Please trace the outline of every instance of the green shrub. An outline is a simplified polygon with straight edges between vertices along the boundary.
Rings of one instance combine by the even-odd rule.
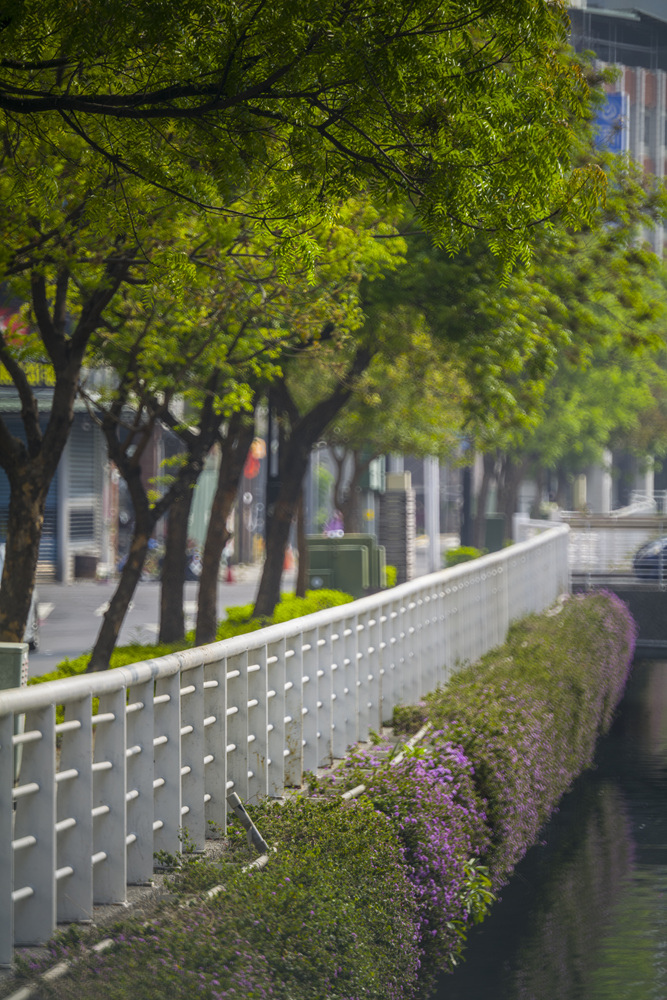
[[[389,588],[396,586],[397,578],[397,567],[392,565],[386,565],[385,570],[385,575],[386,587]]]
[[[477,558],[485,554],[486,550],[482,550],[468,546],[460,546],[460,547],[449,549],[445,554],[445,566],[449,568]]]
[[[530,616],[511,629],[504,645],[454,676],[447,687],[426,697],[428,717],[453,743],[460,745],[473,764],[478,792],[487,803],[487,816],[494,838],[488,861],[496,885],[502,884],[529,847],[576,776],[591,764],[597,737],[606,732],[623,691],[633,657],[636,627],[625,605],[612,594],[599,594],[566,601],[558,614]]]
[[[252,614],[254,607],[254,602],[249,603],[244,605],[225,607],[226,617],[226,621],[238,624],[244,624],[248,622],[252,619]]]
[[[411,735],[417,733],[424,723],[426,718],[426,708],[424,704],[407,706],[397,705],[393,708],[391,724],[395,734],[399,735],[406,734]]]
[[[282,622],[313,613],[329,608],[342,605],[353,601],[353,597],[340,591],[329,589],[307,590],[304,598],[300,598],[292,595],[284,597],[276,607],[272,621],[276,623]]]
[[[488,845],[489,835],[483,805],[474,786],[472,765],[461,750],[434,732],[426,743],[404,752],[402,759],[388,756],[389,745],[355,748],[343,765],[335,770],[329,781],[320,782],[320,789],[330,794],[365,785],[364,795],[391,820],[404,848],[407,875],[413,885],[419,909],[420,949],[425,972],[434,973],[456,965],[461,955],[470,924],[484,916],[493,898],[486,889],[491,883],[478,859]]]
[[[123,1000],[130,995],[155,1000],[189,1000],[196,995],[211,1000],[229,997],[283,1000],[350,1000],[407,1000],[415,995],[419,965],[416,931],[417,913],[413,890],[406,876],[401,847],[389,821],[366,801],[349,802],[296,799],[282,807],[266,806],[254,814],[266,838],[281,847],[264,868],[250,873],[204,862],[201,869],[210,868],[211,885],[224,881],[224,890],[212,899],[186,907],[172,907],[150,921],[125,923],[110,931],[115,946],[103,955],[89,956],[65,978],[45,988],[44,994],[67,1000],[83,1000],[103,994],[106,1000]]]

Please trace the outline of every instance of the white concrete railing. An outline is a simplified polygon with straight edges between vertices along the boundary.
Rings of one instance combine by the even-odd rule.
[[[572,515],[568,520],[570,531],[569,556],[570,572],[577,574],[633,574],[633,557],[639,548],[648,541],[667,535],[667,516],[659,514],[617,518],[610,515]]]
[[[364,599],[226,641],[113,670],[0,693],[0,965],[12,962],[12,941],[25,946],[49,940],[58,922],[90,921],[94,903],[123,903],[127,884],[145,884],[152,876],[154,851],[178,852],[183,829],[197,847],[226,828],[226,796],[233,788],[243,801],[282,794],[285,786],[300,786],[304,772],[344,753],[391,715],[394,705],[413,703],[448,678],[460,662],[473,661],[504,640],[510,620],[549,606],[568,586],[568,527],[560,525],[534,539],[463,565],[421,578]],[[20,782],[14,786],[14,752],[22,746]],[[15,718],[25,713],[24,732],[15,736]],[[56,723],[56,705],[64,706],[64,722]]]
[[[599,581],[606,577],[630,576],[638,580],[659,580],[663,587],[667,581],[667,563],[634,571],[633,560],[639,548],[646,542],[667,535],[667,514],[642,514],[636,513],[632,516],[617,516],[615,511],[610,514],[599,514],[585,515],[574,512],[560,512],[563,520],[570,527],[569,544],[569,563],[570,573],[577,576],[589,575],[593,581]],[[515,541],[525,541],[553,525],[555,521],[531,520],[525,515],[515,515],[513,522],[513,536]]]

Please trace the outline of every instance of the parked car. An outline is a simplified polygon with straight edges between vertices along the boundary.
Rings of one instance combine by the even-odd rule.
[[[667,580],[667,537],[663,537],[647,542],[638,549],[633,558],[633,569],[635,577],[646,580]]]
[[[36,586],[33,591],[28,618],[24,635],[24,641],[27,642],[31,651],[36,651],[39,647],[39,629],[38,606],[38,592]],[[4,542],[0,544],[0,577],[2,574],[4,565],[6,546]]]

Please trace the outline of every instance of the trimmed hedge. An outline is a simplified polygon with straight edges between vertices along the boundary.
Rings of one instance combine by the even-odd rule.
[[[107,1000],[126,1000],[127,996],[166,1000],[272,998],[276,1000],[321,1000],[325,997],[343,1000],[402,1000],[413,995],[420,965],[416,900],[402,861],[402,851],[391,822],[366,800],[345,804],[340,799],[316,802],[300,798],[263,812],[263,833],[270,828],[271,840],[281,845],[264,870],[243,873],[237,864],[196,861],[186,868],[185,885],[192,888],[193,871],[198,888],[223,882],[225,887],[216,897],[188,906],[171,906],[147,922],[128,921],[110,930],[115,943],[111,952],[86,957],[65,980],[40,987],[40,996],[74,1000],[101,995]],[[53,958],[73,957],[79,946],[78,930],[71,933],[64,947],[53,951]]]
[[[187,893],[222,884],[219,896],[189,908],[169,907],[148,925],[126,924],[114,931],[115,947],[109,953],[87,957],[65,980],[40,988],[40,994],[82,1000],[102,991],[111,1000],[138,994],[157,1000],[196,996],[205,999],[272,997],[282,1000],[362,1000],[411,1000],[436,971],[457,962],[470,922],[483,916],[492,899],[489,887],[504,883],[580,770],[590,765],[597,736],[607,731],[625,684],[634,651],[635,626],[625,606],[611,594],[568,599],[556,612],[531,617],[513,627],[505,645],[457,675],[447,688],[430,694],[425,708],[435,728],[426,745],[413,750],[392,766],[389,746],[357,749],[329,781],[313,781],[319,797],[299,797],[282,807],[266,802],[251,810],[264,838],[277,848],[264,869],[243,873],[238,865],[246,850],[244,833],[231,829],[226,853],[218,863],[202,857],[185,866],[176,884]],[[368,790],[360,799],[343,803],[339,792],[363,781]],[[67,940],[76,947],[76,930]]]
[[[485,870],[476,863],[490,843],[483,805],[476,793],[471,762],[460,749],[440,734],[434,734],[428,746],[415,749],[394,765],[387,761],[386,753],[393,750],[392,744],[380,742],[376,747],[357,749],[331,779],[319,785],[319,791],[340,791],[365,784],[365,794],[377,809],[392,821],[403,847],[407,875],[413,886],[419,909],[418,929],[423,959],[428,966],[444,968],[456,964],[462,950],[469,921],[483,918],[490,898]]]
[[[487,858],[496,887],[505,882],[577,775],[591,764],[597,738],[607,732],[626,683],[633,656],[637,629],[625,604],[610,592],[568,599],[557,614],[528,617],[511,628],[505,646],[457,674],[447,687],[427,697],[427,713],[432,722],[473,761],[478,793],[485,803],[493,843]]]
[[[485,554],[487,550],[483,549],[479,549],[471,546],[460,546],[446,551],[444,560],[446,568],[450,568],[478,558]]]

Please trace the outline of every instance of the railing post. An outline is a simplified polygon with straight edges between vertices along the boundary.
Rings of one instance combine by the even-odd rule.
[[[319,751],[318,740],[318,649],[317,645],[318,637],[318,629],[312,628],[303,632],[301,638],[303,683],[303,770],[310,772],[315,771],[319,765],[318,755]]]
[[[380,723],[391,718],[393,710],[390,697],[391,687],[390,660],[391,652],[387,642],[387,630],[388,616],[386,604],[381,604],[376,610],[375,615],[376,623],[377,667],[379,682],[379,690],[378,703]]]
[[[14,819],[12,788],[14,780],[14,754],[13,739],[14,717],[11,712],[0,717],[0,839],[0,917],[0,966],[5,967],[11,966],[13,955],[14,926],[12,893],[13,887],[14,852],[12,848]]]
[[[447,658],[445,623],[446,610],[444,586],[440,581],[435,587],[433,616],[434,622],[433,628],[434,654],[434,688],[443,682]]]
[[[129,702],[126,708],[128,749],[127,772],[127,828],[128,832],[127,873],[128,883],[145,885],[150,883],[153,873],[154,823],[154,683],[152,677],[149,681],[133,686],[130,691]]]
[[[229,779],[235,792],[244,803],[247,799],[248,793],[248,651],[228,657],[227,662],[227,733],[228,737],[227,756],[227,768]]]
[[[419,701],[423,694],[422,685],[422,653],[416,640],[419,630],[418,605],[416,595],[407,598],[403,628],[404,664],[404,690],[407,704],[414,704]]]
[[[93,917],[93,877],[92,873],[93,835],[92,724],[92,695],[88,695],[65,705],[65,724],[56,727],[61,739],[59,773],[63,780],[58,783],[57,804],[57,869],[63,871],[70,867],[73,873],[58,882],[57,916],[59,921],[91,921]]]
[[[93,857],[94,873],[94,903],[126,903],[127,868],[126,821],[127,802],[126,797],[127,750],[126,735],[126,688],[100,696],[98,715],[92,717],[96,728],[94,744],[93,783],[94,851]]]
[[[344,757],[350,744],[354,738],[351,734],[350,720],[351,716],[350,702],[354,703],[346,684],[346,675],[344,659],[344,622],[338,621],[331,630],[332,705],[332,754],[334,759]]]
[[[257,801],[268,794],[268,703],[267,699],[268,685],[268,652],[266,644],[250,653],[251,662],[248,667],[248,770],[253,773],[248,777],[248,801]]]
[[[333,682],[332,659],[332,625],[317,628],[317,759],[317,767],[332,763],[333,759]]]
[[[358,688],[358,639],[355,615],[343,619],[340,624],[339,641],[340,647],[336,675],[336,686],[345,700],[346,708],[344,716],[344,729],[342,722],[337,738],[346,748],[354,744],[358,739],[358,705],[359,701]]]
[[[224,836],[226,831],[227,803],[227,770],[226,659],[217,659],[204,666],[205,755],[205,812],[208,837],[217,839]]]
[[[286,641],[284,638],[268,644],[266,661],[267,681],[266,702],[267,706],[266,717],[267,738],[266,745],[266,778],[267,782],[266,793],[273,797],[279,797],[283,795],[286,782],[286,757],[292,753],[288,745],[287,728],[293,721],[290,715],[288,722],[286,680]]]
[[[368,653],[371,642],[369,633],[371,616],[367,611],[357,616],[356,622],[357,642],[357,740],[362,741],[368,740],[371,726],[371,720],[375,721],[373,710],[373,690],[375,678],[371,671]]]
[[[153,752],[154,756],[153,811],[154,850],[174,855],[181,851],[182,800],[181,787],[181,736],[180,673],[176,671],[170,675],[158,677],[155,687]]]
[[[390,708],[392,712],[394,707],[403,703],[404,681],[403,659],[404,655],[403,628],[403,601],[399,599],[393,599],[388,608],[388,634],[390,693]]]
[[[204,850],[206,832],[205,819],[205,794],[204,759],[205,755],[204,670],[202,664],[180,671],[181,723],[180,734],[181,738],[182,814],[183,836],[187,844],[197,850]]]
[[[291,787],[301,787],[303,778],[304,764],[304,741],[303,646],[303,635],[299,632],[286,643],[285,654],[285,741],[284,746],[286,751],[284,777],[285,785]]]
[[[18,845],[24,838],[34,838],[34,844],[15,850],[14,887],[15,904],[14,913],[15,945],[35,945],[45,943],[53,934],[56,924],[56,794],[55,771],[55,704],[26,712],[25,735],[40,732],[42,738],[24,745],[20,784],[14,793],[17,797],[14,844]],[[24,896],[16,895],[31,888],[32,892]]]

